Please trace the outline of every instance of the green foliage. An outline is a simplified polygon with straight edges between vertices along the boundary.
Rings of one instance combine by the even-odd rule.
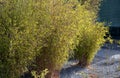
[[[87,54],[87,60],[84,62],[91,62],[94,56],[95,52],[99,47],[98,45],[102,44],[104,41],[103,37],[106,31],[105,26],[104,28],[102,23],[99,23],[95,21],[96,17],[97,17],[95,12],[91,10],[88,10],[89,2],[84,5],[80,5],[77,0],[71,0],[67,1],[63,0],[10,0],[0,0],[0,78],[19,78],[20,74],[22,74],[25,70],[26,66],[30,65],[32,63],[31,62],[35,61],[36,66],[37,66],[35,71],[40,74],[46,67],[50,73],[51,73],[57,70],[59,71],[63,65],[65,61],[67,61],[69,55],[74,48],[78,45],[76,49],[75,50],[75,57],[81,60],[81,56],[85,54]],[[39,76],[44,78],[44,74],[46,74],[46,70],[45,73]],[[34,76],[36,72],[33,72]],[[87,47],[88,49],[85,48]]]
[[[41,7],[37,5],[42,3],[31,0],[2,0],[0,3],[0,78],[19,78],[20,74],[24,72],[25,67],[34,59],[37,53],[39,53],[39,51],[42,45],[42,38],[47,32],[47,28],[44,26],[46,26],[45,19],[46,21],[48,17],[44,19],[46,16],[42,16],[42,22],[40,17],[42,13],[39,12],[43,10],[38,11],[38,9],[41,9]],[[39,26],[38,22],[42,23]],[[44,8],[43,6],[42,8]]]
[[[120,45],[120,39],[118,42],[118,45]]]
[[[76,47],[75,52],[75,58],[79,59],[80,63],[81,66],[85,66],[90,64],[92,61],[95,55],[101,46],[105,41],[104,39],[105,33],[106,31],[104,27],[103,27],[99,24],[95,25],[97,26],[86,27],[88,28],[84,29],[82,33],[83,33],[80,38],[80,41],[78,46]]]
[[[42,48],[40,53],[41,54],[37,56],[36,61],[37,67],[37,71],[39,72],[45,69],[46,67],[50,72],[56,70],[60,70],[63,65],[65,61],[67,61],[69,55],[69,51],[72,50],[77,43],[77,41],[76,39],[79,34],[79,25],[78,25],[80,20],[79,19],[79,18],[81,15],[78,13],[81,12],[77,10],[83,7],[79,5],[80,8],[76,9],[75,11],[73,8],[74,5],[78,5],[79,3],[75,1],[72,1],[72,0],[66,3],[64,3],[64,0],[50,0],[50,2],[46,2],[48,6],[47,9],[49,14],[51,18],[47,21],[51,20],[51,22],[50,24],[52,28],[51,33],[52,34],[48,35],[45,39],[44,37],[44,44],[45,44]],[[80,16],[77,16],[79,15],[80,15]]]
[[[99,9],[100,4],[102,0],[86,0],[85,5],[87,4],[87,7],[85,7],[89,10],[93,11],[97,13]]]
[[[84,19],[83,17],[82,21],[85,21],[80,23],[80,27],[81,29],[79,39],[79,43],[76,47],[75,52],[74,54],[76,59],[79,59],[79,63],[81,66],[85,66],[90,64],[92,61],[95,55],[101,46],[105,41],[104,37],[106,33],[107,32],[108,32],[107,28],[103,26],[105,25],[102,23],[96,22],[96,13],[93,12],[95,11],[92,12],[86,9],[85,11],[85,8],[82,12],[83,15],[84,13]]]
[[[40,75],[38,75],[36,71],[32,71],[32,76],[33,74],[34,78],[45,78],[45,76],[49,71],[46,69],[42,71]]]
[[[113,44],[116,43],[114,44],[120,45],[120,40],[111,39]],[[109,39],[109,41],[110,41],[110,40]]]

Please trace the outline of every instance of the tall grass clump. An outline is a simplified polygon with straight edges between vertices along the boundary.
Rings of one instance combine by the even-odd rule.
[[[85,29],[84,28],[80,38],[79,45],[76,47],[75,52],[75,58],[79,59],[79,65],[84,67],[85,66],[89,65],[92,61],[95,55],[100,48],[103,44],[105,41],[104,37],[105,35],[106,29],[105,28],[100,25],[102,24],[97,24],[96,26],[88,27]]]
[[[43,16],[41,18],[43,17],[42,22],[40,19],[41,14],[43,15],[44,14],[39,12],[42,11],[44,12],[44,11],[37,5],[41,3],[31,0],[1,0],[0,3],[0,78],[19,78],[21,74],[25,71],[26,67],[27,66],[31,63],[37,54],[37,51],[39,54],[39,51],[42,45],[42,38],[48,30],[45,26],[45,20],[48,20],[43,18],[46,16]],[[38,9],[40,9],[42,10],[38,11]],[[41,4],[43,4],[42,2]],[[42,8],[44,8],[43,6]]]
[[[85,65],[90,63],[94,56],[95,52],[100,46],[97,46],[103,43],[104,41],[103,37],[106,31],[105,26],[104,28],[102,23],[100,23],[96,22],[96,13],[88,9],[86,5],[80,5],[77,0],[71,0],[67,1],[63,0],[10,0],[5,0],[7,1],[1,0],[0,3],[0,78],[19,78],[21,74],[25,71],[26,67],[32,64],[33,62],[35,65],[35,69],[34,66],[32,71],[36,71],[35,76],[40,76],[40,74],[43,70],[48,69],[49,73],[47,74],[46,78],[53,78],[54,75],[59,75],[59,73],[63,65],[67,60],[69,56],[76,46],[75,53],[75,57],[80,60],[80,64]],[[83,58],[85,59],[83,63]],[[44,78],[44,73],[43,76]]]
[[[46,2],[48,6],[46,8],[48,12],[50,17],[48,21],[51,20],[50,22],[51,29],[50,33],[52,33],[45,38],[44,37],[43,43],[44,41],[44,46],[41,48],[40,53],[41,54],[36,57],[37,72],[39,73],[46,68],[47,68],[49,72],[48,74],[49,74],[48,78],[50,78],[51,75],[60,71],[65,61],[66,62],[67,60],[69,55],[69,51],[73,50],[73,49],[77,43],[78,42],[77,37],[79,35],[80,27],[79,29],[80,19],[84,17],[78,13],[82,12],[83,9],[82,8],[81,10],[82,6],[80,6],[78,2],[71,0],[67,2],[66,2],[63,0],[48,0],[48,3]],[[83,22],[82,19],[81,22]]]
[[[82,60],[84,60],[80,58],[88,59],[83,61],[82,62],[81,64],[85,62],[85,64],[86,64],[90,63],[94,56],[96,52],[93,52],[97,49],[98,51],[99,46],[97,46],[101,44],[105,41],[103,37],[105,35],[106,29],[104,26],[104,24],[96,22],[96,15],[94,11],[89,10],[86,8],[88,4],[84,5],[80,5],[77,1],[71,0],[65,2],[64,0],[47,0],[49,1],[44,3],[46,3],[46,8],[48,12],[47,12],[50,17],[47,21],[51,20],[50,21],[49,26],[51,27],[50,34],[46,36],[43,40],[44,44],[45,45],[41,48],[40,53],[41,54],[36,57],[36,63],[38,75],[43,69],[47,68],[49,72],[46,77],[50,78],[52,75],[53,74],[60,71],[65,61],[67,61],[68,58],[70,53],[75,47],[76,45],[75,54],[75,58],[79,59],[80,61]],[[89,51],[89,53],[88,50],[82,50],[83,48],[87,49],[85,48],[88,47]],[[84,57],[84,54],[86,54],[88,55]],[[100,34],[96,34],[99,32],[100,32]],[[87,45],[88,41],[90,43]],[[89,50],[89,45],[92,49],[90,48]],[[93,48],[95,46],[96,49]],[[90,61],[89,59],[90,57]]]
[[[96,22],[97,17],[95,11],[91,11],[89,10],[85,7],[87,9],[83,11],[84,16],[85,16],[82,20],[85,22],[80,24],[81,25],[81,29],[79,39],[79,43],[76,47],[74,55],[75,58],[79,60],[79,63],[78,64],[82,67],[88,66],[92,61],[95,55],[100,48],[101,46],[105,41],[104,37],[105,35],[108,31],[106,27],[105,28],[104,23],[102,23]],[[82,6],[88,6],[87,7],[89,6],[87,3]]]

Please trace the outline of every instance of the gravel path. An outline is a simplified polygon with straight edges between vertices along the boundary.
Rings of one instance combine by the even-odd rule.
[[[112,49],[111,47],[107,47],[105,46],[100,50],[99,50],[94,59],[92,65],[91,63],[90,68],[81,68],[78,66],[74,66],[72,65],[78,62],[77,60],[73,60],[69,61],[66,63],[61,71],[60,78],[120,78],[120,62],[119,62],[115,60],[111,62],[113,63],[107,63],[111,60],[109,60],[112,56],[116,55],[120,55],[120,46],[116,45],[112,45]],[[119,56],[118,58],[120,58]]]

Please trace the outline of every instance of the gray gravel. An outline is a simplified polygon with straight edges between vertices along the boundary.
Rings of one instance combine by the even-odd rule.
[[[79,61],[75,60],[71,60],[67,62],[66,63],[61,71],[60,78],[120,78],[120,62],[119,62],[115,60],[111,63],[107,63],[105,62],[109,60],[107,59],[110,59],[113,55],[117,55],[120,54],[120,49],[119,49],[120,47],[117,45],[113,46],[111,47],[113,48],[105,47],[101,48],[96,55],[91,65],[89,66],[92,68],[81,68],[78,66],[73,66],[73,64],[75,64]]]

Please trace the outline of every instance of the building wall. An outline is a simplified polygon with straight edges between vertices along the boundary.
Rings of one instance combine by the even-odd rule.
[[[108,25],[110,23],[112,27],[120,27],[120,0],[103,0],[101,6],[100,5],[99,17],[100,19],[99,20],[103,22],[106,22]]]

